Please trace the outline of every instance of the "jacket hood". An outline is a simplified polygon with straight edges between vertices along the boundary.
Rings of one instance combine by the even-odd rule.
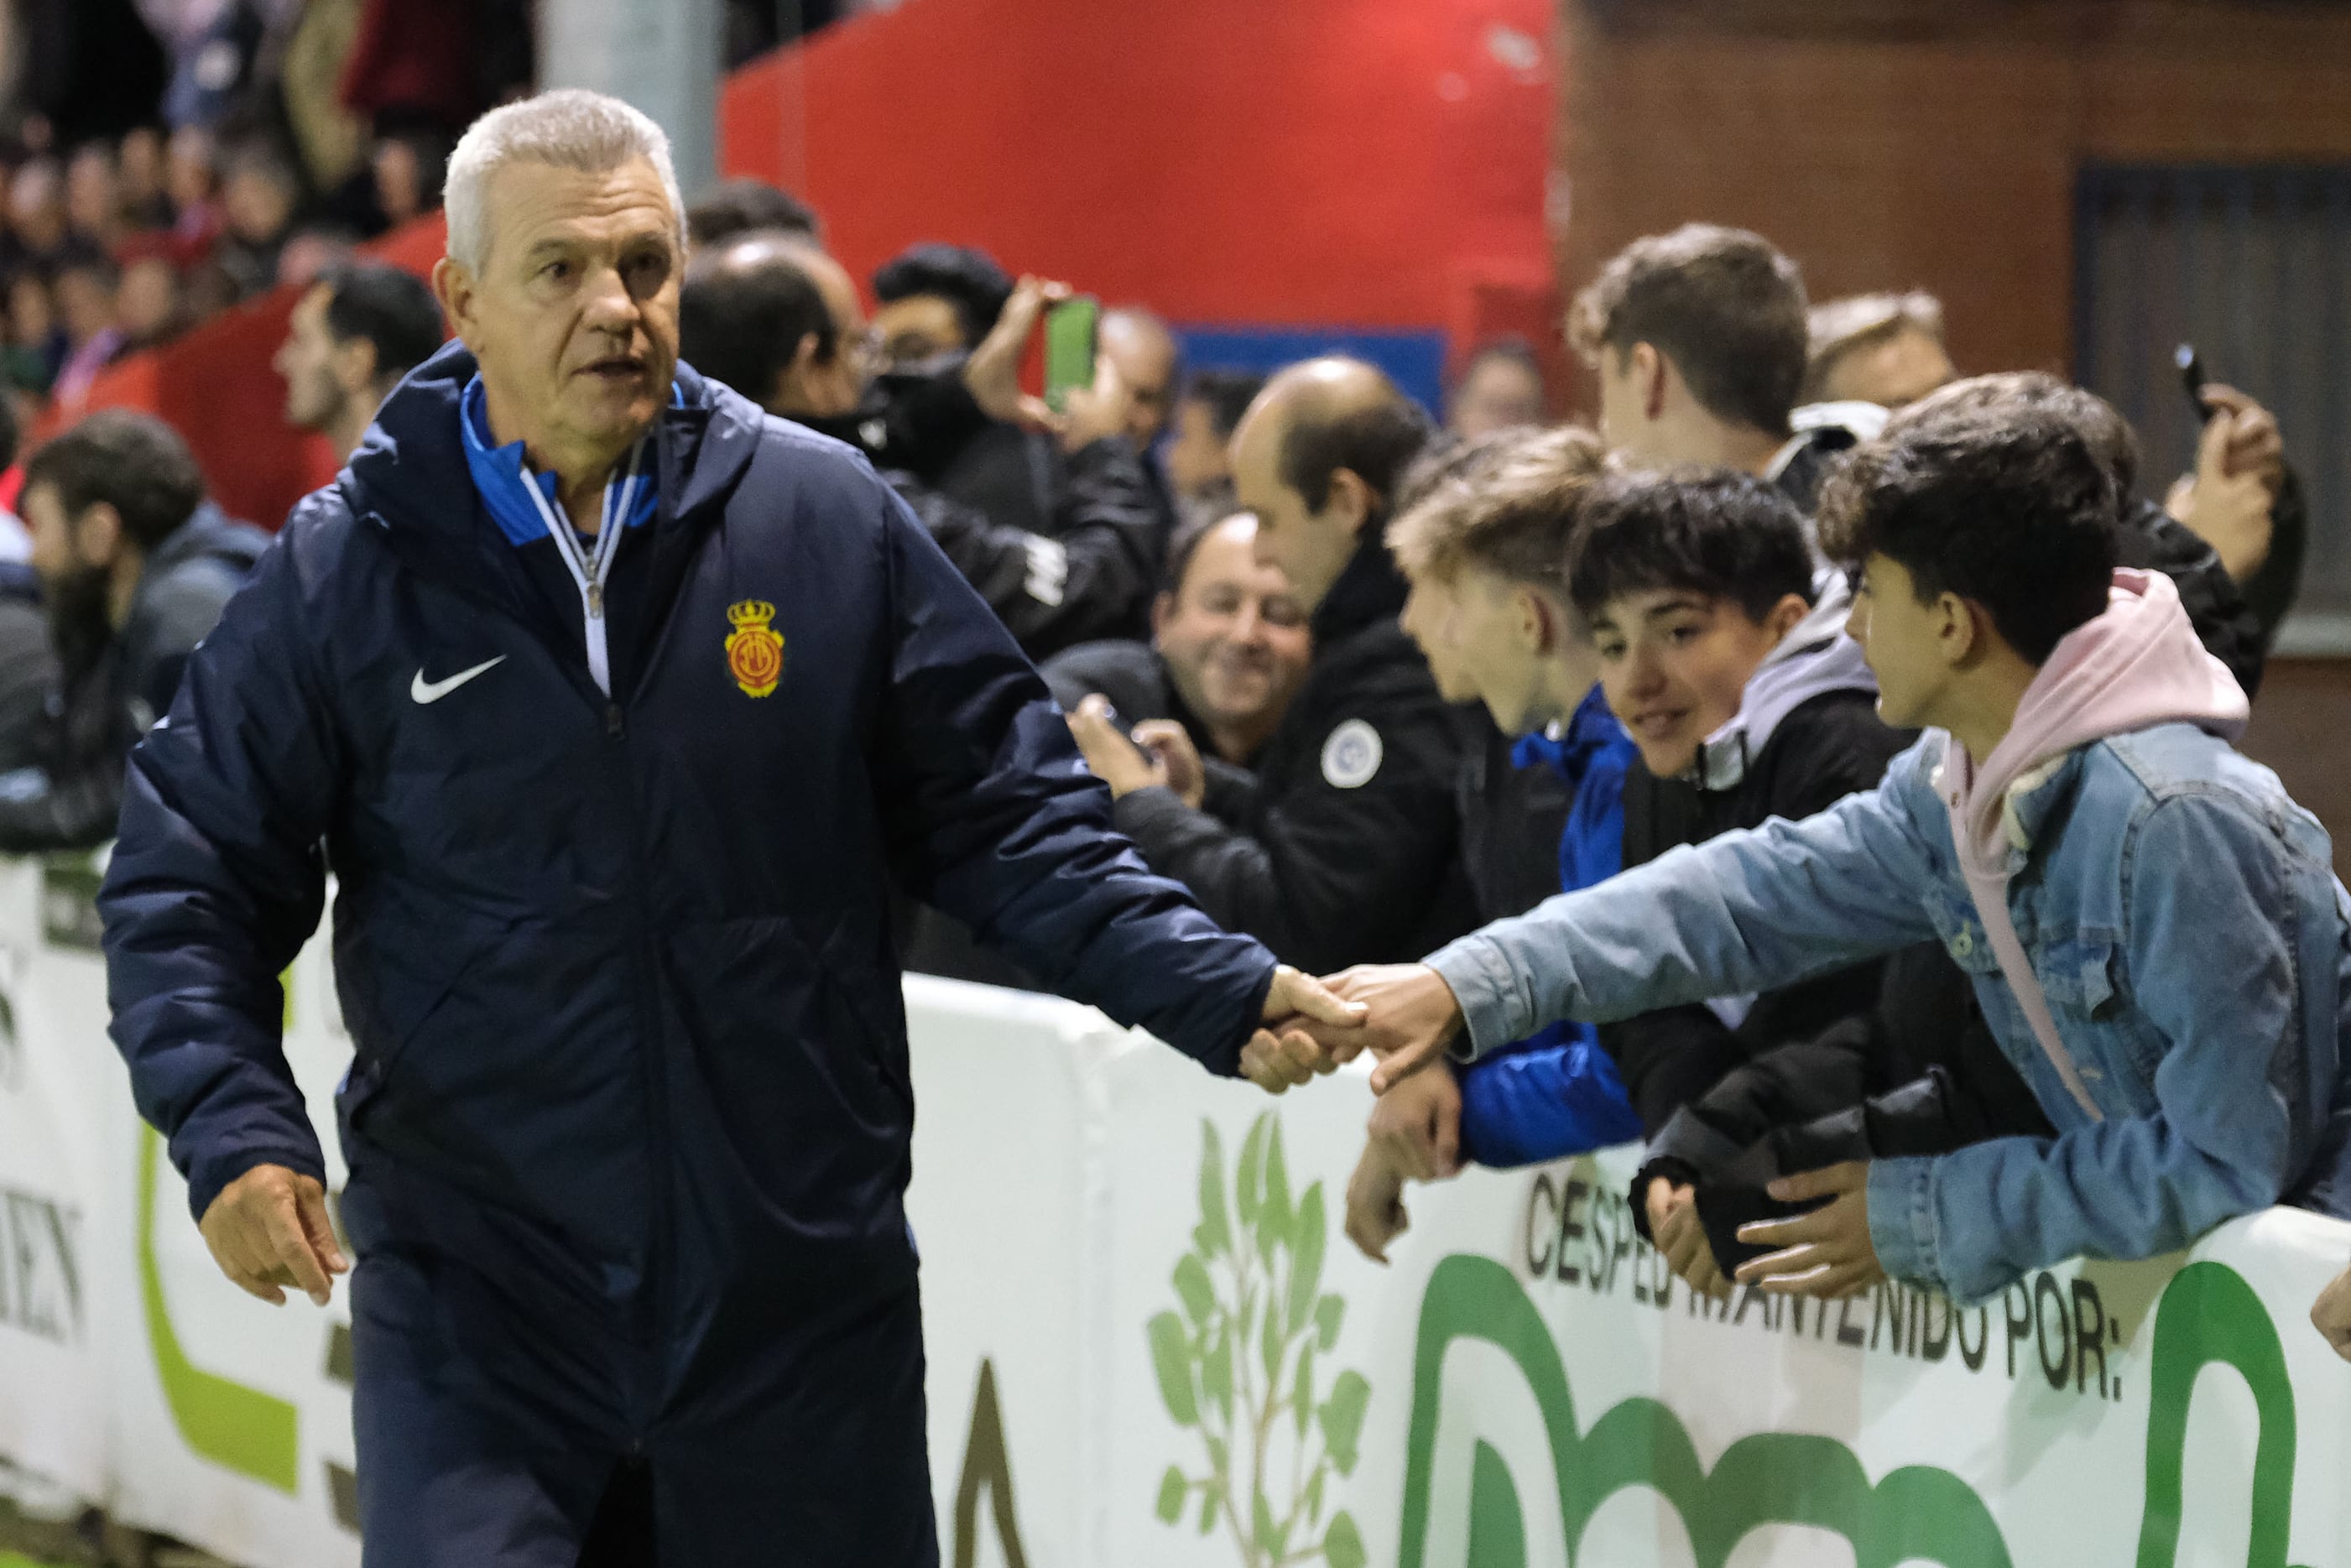
[[[2230,741],[2241,734],[2249,716],[2249,703],[2233,676],[2199,642],[2169,578],[2158,572],[2126,569],[2116,572],[2107,610],[2063,638],[2025,692],[2008,733],[1980,766],[1949,737],[1935,781],[1951,814],[1955,845],[1969,880],[2005,883],[2011,850],[2025,848],[2013,801],[2054,775],[2057,764],[2075,749],[2106,737],[2168,723],[2190,723]]]
[[[187,562],[202,559],[216,560],[249,571],[271,544],[272,536],[258,527],[232,518],[214,502],[207,499],[149,557],[144,569],[145,576],[158,576]]]
[[[355,515],[375,514],[393,531],[435,533],[455,541],[478,539],[477,498],[464,444],[461,411],[464,390],[477,371],[477,361],[460,341],[454,341],[407,375],[388,397],[340,480]],[[765,417],[758,407],[720,383],[706,380],[682,361],[675,367],[674,397],[654,422],[659,490],[667,517],[684,517],[730,491],[756,453]]]
[[[1825,568],[1816,579],[1817,596],[1812,612],[1785,635],[1747,682],[1738,713],[1702,744],[1689,776],[1701,789],[1719,791],[1736,788],[1789,715],[1813,699],[1839,691],[1876,695],[1878,686],[1857,643],[1844,630],[1853,602],[1850,587],[1843,571]]]

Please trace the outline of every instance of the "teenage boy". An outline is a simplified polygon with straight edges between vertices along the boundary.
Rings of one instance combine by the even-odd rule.
[[[1581,523],[1563,554],[1574,608],[1591,625],[1605,702],[1629,730],[1638,755],[1625,777],[1622,864],[1639,866],[1677,847],[1778,817],[1804,817],[1876,782],[1906,741],[1875,716],[1876,686],[1856,646],[1841,630],[1848,597],[1840,573],[1815,575],[1799,517],[1783,495],[1745,475],[1709,473],[1602,478],[1581,496]],[[1735,1069],[1869,1011],[1878,993],[1877,966],[1864,963],[1750,995],[1663,1008],[1612,1024],[1600,1036],[1630,1096],[1641,1134],[1698,1164],[1708,1142],[1683,1112]],[[1467,1070],[1461,1140],[1492,1164],[1526,1164],[1592,1147],[1560,1096],[1489,1090],[1489,1073],[1537,1083],[1556,1070],[1555,1053],[1531,1052]],[[1856,1040],[1835,1034],[1812,1047],[1813,1062],[1782,1091],[1781,1104],[1802,1120],[1851,1104],[1875,1085]],[[1633,1200],[1649,1228],[1663,1227],[1696,1197],[1691,1178],[1637,1181]],[[1443,1088],[1409,1090],[1405,1108],[1374,1117],[1386,1126],[1442,1136]]]
[[[2053,1138],[2003,1137],[1939,1155],[1847,1163],[1775,1184],[1775,1197],[1821,1204],[1807,1215],[1743,1227],[1742,1239],[1774,1249],[1740,1268],[1740,1281],[1820,1297],[1851,1294],[1890,1274],[1979,1301],[2034,1270],[2079,1254],[2133,1259],[2181,1248],[2218,1222],[2280,1201],[2351,1216],[2347,1093],[2339,1040],[2351,941],[2327,836],[2270,773],[2230,747],[2248,714],[2242,692],[2198,642],[2167,577],[2115,568],[2118,505],[2108,472],[2076,430],[2053,413],[2032,410],[1921,423],[1867,448],[1834,485],[1823,510],[1829,546],[1864,570],[1852,622],[1879,678],[1887,719],[1937,730],[1895,763],[1884,786],[1808,821],[1737,833],[1463,938],[1424,965],[1356,973],[1346,989],[1373,1005],[1369,1045],[1391,1053],[1374,1076],[1382,1088],[1454,1044],[1469,1056],[1557,1016],[1609,1017],[1730,988],[1768,986],[1931,936],[1968,972],[1992,1030],[2058,1132]],[[1256,1061],[1298,1073],[1318,1052],[1297,1030],[1252,1041]]]
[[[1573,428],[1501,433],[1464,444],[1414,482],[1415,497],[1389,528],[1388,545],[1411,588],[1402,618],[1447,701],[1481,703],[1499,735],[1520,737],[1501,765],[1544,771],[1556,782],[1567,804],[1556,831],[1556,879],[1545,892],[1573,890],[1614,875],[1621,865],[1624,780],[1635,751],[1603,700],[1590,632],[1568,594],[1565,568],[1579,498],[1604,464],[1604,446],[1591,431]],[[1448,1177],[1465,1158],[1499,1166],[1526,1161],[1513,1139],[1521,1124],[1541,1122],[1549,1139],[1576,1153],[1638,1137],[1640,1130],[1621,1082],[1590,1025],[1561,1021],[1460,1078],[1441,1066],[1375,1103],[1365,1149],[1348,1188],[1348,1233],[1374,1258],[1403,1222],[1403,1183]],[[1484,826],[1496,845],[1520,842],[1526,824],[1495,821]],[[1530,907],[1541,894],[1499,910],[1481,885],[1480,910],[1493,918]],[[1472,1128],[1487,1132],[1487,1144],[1461,1139]]]

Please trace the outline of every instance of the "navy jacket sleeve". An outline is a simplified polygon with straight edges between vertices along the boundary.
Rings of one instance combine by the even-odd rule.
[[[1111,824],[1110,793],[1087,769],[1040,678],[1001,624],[895,496],[885,501],[893,646],[877,769],[893,862],[911,894],[967,923],[982,943],[1005,952],[1061,994],[1098,1006],[1122,1023],[1139,1024],[1215,1071],[1230,1074],[1263,1006],[1275,960],[1259,942],[1217,928],[1178,885],[1153,874]]]
[[[324,1179],[320,1147],[280,1046],[284,1003],[278,977],[317,926],[323,906],[325,867],[317,848],[329,819],[340,768],[333,723],[319,690],[291,537],[266,554],[253,583],[233,600],[214,632],[192,656],[168,717],[131,754],[117,845],[98,902],[105,928],[113,1037],[129,1064],[140,1113],[168,1137],[172,1160],[189,1180],[191,1209],[199,1218],[225,1186],[256,1165],[274,1164]],[[287,534],[302,532],[299,511]]]

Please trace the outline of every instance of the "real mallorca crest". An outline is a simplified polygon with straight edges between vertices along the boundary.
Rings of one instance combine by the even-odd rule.
[[[729,606],[726,615],[734,628],[725,643],[729,672],[747,695],[757,698],[773,694],[785,666],[786,645],[783,638],[769,627],[777,611],[771,602],[747,599]]]

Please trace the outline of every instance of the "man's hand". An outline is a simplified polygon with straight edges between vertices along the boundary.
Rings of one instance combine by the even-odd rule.
[[[1134,394],[1108,354],[1096,355],[1095,377],[1091,388],[1071,388],[1064,397],[1064,410],[1056,434],[1064,454],[1074,455],[1096,441],[1124,434],[1132,419]]]
[[[320,1182],[275,1165],[261,1165],[243,1174],[221,1192],[200,1219],[200,1229],[216,1262],[229,1280],[246,1291],[273,1304],[283,1304],[287,1285],[304,1291],[317,1305],[325,1306],[330,1299],[333,1277],[347,1272],[350,1267],[334,1238]]]
[[[2339,1356],[2351,1362],[2351,1268],[2326,1285],[2314,1303],[2310,1314],[2312,1323]]]
[[[1041,399],[1023,393],[1019,383],[1019,371],[1030,340],[1047,306],[1069,298],[1072,290],[1065,284],[1023,276],[989,333],[967,356],[963,372],[966,387],[982,412],[996,420],[1058,433],[1063,422]]]
[[[1750,1244],[1781,1249],[1740,1266],[1737,1281],[1782,1293],[1835,1299],[1860,1294],[1886,1279],[1870,1239],[1866,1194],[1868,1162],[1849,1162],[1775,1180],[1767,1188],[1773,1198],[1791,1203],[1825,1197],[1832,1200],[1816,1210],[1788,1218],[1750,1222],[1740,1228],[1740,1239]]]
[[[2273,416],[2255,401],[2227,386],[2208,384],[2203,393],[2214,411],[2199,439],[2197,468],[2172,486],[2164,508],[2211,545],[2232,578],[2241,583],[2258,570],[2269,556],[2273,530],[2273,508],[2284,475],[2283,444]]]
[[[1719,1297],[1729,1294],[1729,1281],[1719,1272],[1698,1213],[1694,1187],[1660,1176],[1652,1179],[1643,1197],[1654,1243],[1675,1274],[1698,1293]]]
[[[1192,809],[1200,810],[1205,802],[1206,777],[1204,762],[1184,725],[1171,720],[1148,720],[1137,723],[1133,729],[1133,740],[1159,764],[1165,784]]]
[[[1106,697],[1094,693],[1082,700],[1077,712],[1066,716],[1070,729],[1090,769],[1108,785],[1115,800],[1140,789],[1167,785],[1169,779],[1167,768],[1121,733],[1112,720],[1112,707]]]
[[[1342,997],[1366,1004],[1368,1011],[1362,1034],[1333,1043],[1348,1051],[1344,1060],[1368,1048],[1384,1059],[1371,1079],[1375,1092],[1384,1093],[1406,1078],[1439,1061],[1464,1027],[1461,1010],[1450,988],[1437,972],[1424,965],[1355,966],[1331,978],[1332,988]]]
[[[1318,1075],[1327,1075],[1356,1052],[1338,1053],[1324,1047],[1317,1034],[1342,1040],[1361,1030],[1364,1014],[1363,1005],[1343,999],[1319,980],[1284,964],[1277,967],[1260,1016],[1272,1028],[1258,1030],[1240,1053],[1240,1075],[1270,1093],[1279,1094]]]
[[[1376,1099],[1368,1124],[1369,1143],[1391,1168],[1412,1179],[1425,1181],[1451,1178],[1460,1170],[1459,1136],[1462,1100],[1458,1082],[1449,1065],[1440,1062]]]
[[[1344,1230],[1351,1241],[1369,1260],[1385,1265],[1387,1246],[1409,1227],[1408,1215],[1401,1200],[1405,1178],[1384,1157],[1376,1141],[1366,1145],[1346,1190]]]

